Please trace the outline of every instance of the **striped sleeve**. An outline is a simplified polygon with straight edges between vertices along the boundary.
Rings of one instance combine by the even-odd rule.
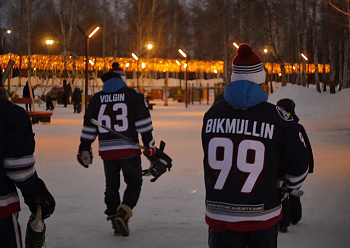
[[[81,139],[85,139],[90,141],[92,142],[96,139],[97,135],[97,129],[96,127],[86,126],[84,125],[82,129],[81,138]]]
[[[26,156],[14,158],[5,158],[4,161],[4,166],[6,174],[11,180],[17,183],[22,182],[35,175],[36,171],[34,166],[35,162],[35,157],[32,155],[28,155]]]
[[[135,122],[136,131],[139,133],[145,133],[153,130],[152,124],[152,120],[150,115],[149,117],[139,120]]]
[[[285,176],[286,184],[287,188],[292,189],[299,189],[302,185],[302,184],[306,178],[308,174],[309,170],[309,168],[307,168],[307,170],[302,174],[297,176],[286,174]]]

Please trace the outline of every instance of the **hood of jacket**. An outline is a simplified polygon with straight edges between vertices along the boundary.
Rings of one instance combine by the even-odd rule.
[[[126,83],[119,77],[115,77],[108,79],[103,85],[102,91],[106,93],[110,93],[115,92],[119,90],[124,87],[127,87]]]
[[[252,107],[260,103],[267,102],[268,98],[267,94],[261,87],[261,86],[253,82],[246,80],[240,80],[229,83],[226,87],[224,93],[224,98],[232,107],[237,108],[247,108]]]

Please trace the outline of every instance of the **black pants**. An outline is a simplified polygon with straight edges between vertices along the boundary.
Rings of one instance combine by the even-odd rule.
[[[117,160],[104,160],[104,169],[106,182],[105,195],[105,203],[107,207],[105,211],[105,215],[112,215],[116,213],[116,209],[121,203],[126,205],[133,209],[136,205],[140,195],[142,183],[142,175],[141,160],[140,155],[135,155],[129,158]],[[124,181],[126,184],[126,188],[124,192],[122,202],[121,201],[119,192],[120,184],[120,171],[122,171],[124,177]]]
[[[27,112],[28,111],[28,107],[29,107],[29,111],[31,111],[31,104],[25,104],[25,108]]]
[[[18,223],[18,213],[14,213],[2,219],[0,219],[0,248],[21,248],[22,246],[20,227]]]
[[[300,198],[289,194],[289,198],[283,200],[282,205],[283,218],[281,219],[279,223],[281,227],[286,226],[290,226],[290,223],[295,224],[301,220],[302,214],[302,208]]]
[[[277,248],[278,224],[277,224],[271,228],[263,230],[258,231],[242,232],[238,232],[230,230],[226,230],[221,232],[214,232],[209,229],[209,247],[212,248]]]

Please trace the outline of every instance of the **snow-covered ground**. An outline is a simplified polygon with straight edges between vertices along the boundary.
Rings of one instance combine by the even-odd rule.
[[[203,114],[211,106],[203,104],[191,105],[186,109],[183,103],[174,102],[170,99],[169,106],[164,106],[163,102],[157,100],[152,115],[154,130],[154,137],[157,143],[163,139],[166,143],[165,151],[173,158],[173,170],[165,174],[153,184],[145,177],[139,202],[134,211],[134,215],[130,222],[131,235],[127,237],[114,237],[110,222],[107,222],[104,213],[104,176],[102,162],[98,155],[97,141],[93,144],[94,160],[89,169],[85,169],[76,161],[76,157],[82,125],[83,114],[74,114],[71,105],[64,109],[62,105],[57,105],[50,124],[35,124],[33,128],[36,135],[36,167],[39,175],[45,182],[56,199],[57,207],[52,217],[47,220],[47,248],[75,247],[114,247],[137,248],[207,247],[207,228],[204,218],[204,200],[205,194],[203,177],[202,154],[200,135]],[[278,242],[280,247],[288,248],[297,247],[311,248],[349,247],[350,241],[350,107],[350,90],[344,90],[331,95],[327,92],[320,94],[313,88],[307,88],[294,85],[278,88],[275,93],[269,97],[269,102],[276,103],[280,98],[290,97],[296,102],[296,112],[307,131],[313,148],[315,163],[315,172],[309,176],[302,188],[306,194],[302,197],[303,211],[303,218],[297,226],[291,226],[287,234],[279,234]],[[20,222],[23,230],[29,215],[29,209],[22,203],[22,211],[20,215]],[[150,164],[143,158],[143,167],[147,168]],[[43,103],[40,107],[36,104],[36,110],[45,110]]]

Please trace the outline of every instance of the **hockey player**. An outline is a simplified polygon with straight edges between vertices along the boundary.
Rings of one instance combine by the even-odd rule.
[[[146,149],[143,153],[148,156],[154,156],[156,149],[152,134],[152,120],[143,95],[128,87],[117,71],[111,71],[102,75],[103,86],[103,90],[94,95],[90,101],[84,117],[84,121],[78,155],[78,162],[87,168],[92,162],[92,158],[91,145],[97,136],[99,140],[99,154],[103,161],[106,181],[105,198],[107,220],[111,220],[115,235],[129,236],[129,231],[128,222],[132,215],[132,210],[136,205],[140,195],[142,182],[141,153],[140,149],[101,127],[97,127],[90,122],[92,118],[111,128],[135,142],[139,143],[138,133],[142,134],[142,140]],[[119,192],[120,182],[120,171],[123,172],[124,179],[126,186],[122,200],[121,201]]]
[[[288,231],[288,226],[290,226],[290,223],[294,225],[298,223],[301,219],[302,215],[302,207],[300,197],[296,196],[292,194],[288,194],[288,196],[284,199],[282,203],[283,211],[283,217],[279,223],[279,231],[284,233]],[[309,140],[306,132],[303,126],[299,123],[299,119],[295,112],[295,105],[294,101],[288,98],[285,98],[278,101],[276,105],[283,108],[298,124],[301,133],[304,139],[308,157],[309,163],[309,173],[313,173],[314,165],[313,154],[310,141]]]
[[[234,247],[242,248],[251,247],[261,247],[270,248],[277,247],[278,221],[282,218],[280,196],[276,182],[282,166],[289,189],[299,188],[307,175],[308,167],[305,148],[296,122],[281,108],[267,102],[268,97],[266,93],[260,86],[265,80],[265,73],[260,59],[248,44],[241,44],[233,61],[233,69],[231,77],[231,83],[227,85],[224,94],[224,101],[219,101],[208,110],[203,118],[202,137],[202,143],[204,154],[204,165],[206,196],[206,221],[209,226],[209,246],[213,248]]]
[[[24,109],[7,100],[6,94],[4,90],[0,87],[0,247],[22,247],[20,228],[18,222],[18,213],[20,210],[20,205],[19,198],[16,187],[20,189],[26,203],[34,216],[37,212],[38,205],[41,206],[42,219],[48,218],[54,211],[55,207],[55,202],[53,197],[47,189],[44,183],[38,176],[34,166],[35,160],[34,156],[35,142],[30,119],[28,115]]]

